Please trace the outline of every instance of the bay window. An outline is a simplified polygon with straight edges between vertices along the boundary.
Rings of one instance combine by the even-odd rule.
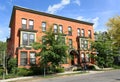
[[[35,33],[31,32],[27,32],[23,31],[21,33],[21,41],[20,39],[21,43],[20,41],[21,46],[31,46],[31,44],[35,42]]]
[[[88,40],[84,38],[80,38],[80,48],[83,50],[87,50],[88,48]]]

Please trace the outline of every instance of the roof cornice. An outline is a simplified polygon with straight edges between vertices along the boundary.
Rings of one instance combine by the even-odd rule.
[[[60,16],[47,13],[34,10],[22,7],[18,6],[14,6],[13,9],[11,18],[9,27],[11,24],[11,23],[13,16],[15,12],[15,10],[18,10],[31,13],[37,14],[50,17],[56,18],[69,21],[80,23],[89,25],[93,25],[94,24],[89,22],[83,21],[82,21],[70,18]]]

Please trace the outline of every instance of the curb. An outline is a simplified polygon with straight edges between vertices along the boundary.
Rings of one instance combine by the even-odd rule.
[[[35,76],[31,76],[29,77],[24,77],[12,78],[10,79],[0,80],[0,82],[6,82],[19,80],[29,79],[34,77]]]
[[[8,79],[0,80],[0,82],[6,82],[13,81],[22,80],[34,78],[36,76],[27,76],[29,77],[24,77],[12,78]],[[59,75],[63,75],[72,74],[79,73],[82,72],[80,73],[85,72],[83,71],[76,71],[72,72],[74,71],[68,71],[70,72],[58,73],[56,74]],[[99,73],[106,72],[104,71],[85,71],[87,73],[83,74],[80,75],[86,75]]]

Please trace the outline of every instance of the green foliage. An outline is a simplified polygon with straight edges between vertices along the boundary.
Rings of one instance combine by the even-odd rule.
[[[116,65],[113,65],[113,68],[116,69],[120,69],[120,66]]]
[[[54,68],[57,66],[59,66],[59,63],[65,61],[63,59],[68,56],[67,55],[66,51],[68,47],[66,45],[64,41],[64,37],[63,34],[57,33],[59,34],[56,34],[54,33],[52,28],[50,28],[46,33],[45,31],[44,42],[42,44],[38,43],[34,43],[33,46],[35,49],[40,49],[41,50],[38,55],[41,57],[40,60],[40,62],[41,66],[46,67],[48,63],[51,63]]]
[[[64,68],[60,67],[58,67],[55,69],[56,73],[63,73],[65,71]]]
[[[11,58],[8,62],[8,67],[7,65],[8,69],[8,72],[13,73],[15,74],[17,70],[17,59],[15,58]]]
[[[4,74],[3,73],[3,68],[0,68],[0,75]]]
[[[89,66],[86,68],[90,70],[95,70],[95,66],[93,65]]]
[[[97,38],[98,38],[97,41],[92,43],[92,47],[95,48],[98,53],[96,58],[98,66],[103,67],[111,67],[113,63],[114,59],[114,58],[116,55],[115,53],[114,55],[113,49],[114,51],[114,46],[112,45],[112,41],[113,42],[111,38],[107,32],[102,32],[104,33],[98,33]]]
[[[39,75],[43,74],[43,70],[45,70],[41,67],[39,67],[35,66],[34,68],[34,66],[30,68],[32,75]]]
[[[29,76],[33,74],[31,70],[24,68],[18,68],[17,75],[20,76]]]
[[[116,16],[114,17],[109,19],[109,20],[106,25],[108,26],[108,31],[113,39],[114,41],[114,45],[118,46],[119,48],[120,46],[120,36],[119,38],[120,32],[120,16]]]
[[[6,42],[4,42],[0,41],[0,66],[3,62],[3,51],[6,51],[6,47],[7,49],[6,44],[7,46]]]
[[[7,46],[7,43],[5,42],[0,41],[0,51],[6,50]]]

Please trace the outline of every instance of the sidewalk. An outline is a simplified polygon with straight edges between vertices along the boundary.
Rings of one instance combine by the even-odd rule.
[[[92,74],[101,73],[105,71],[89,71],[87,70],[85,74],[84,71],[70,71],[62,73],[58,73],[57,75],[63,75],[72,74],[81,73],[81,75],[87,75]],[[38,76],[29,76],[27,77],[21,77],[8,79],[2,80],[0,80],[0,82],[6,82],[15,81],[20,80],[18,81],[23,80],[31,79],[36,77]],[[111,70],[109,69],[104,69],[107,70]],[[38,77],[40,77],[39,75]],[[83,72],[83,73],[82,74],[82,72]]]

